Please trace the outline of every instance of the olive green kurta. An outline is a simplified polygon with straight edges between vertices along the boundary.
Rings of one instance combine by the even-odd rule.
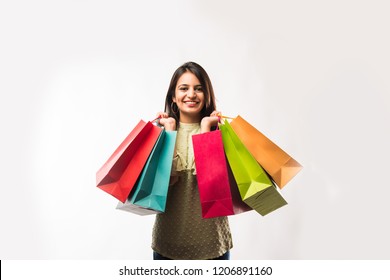
[[[176,146],[176,150],[173,162],[170,187],[168,193],[167,203],[165,212],[157,215],[153,229],[152,244],[152,249],[162,255],[172,259],[209,259],[218,257],[222,255],[232,248],[232,239],[227,217],[222,217],[207,219],[203,219],[201,215],[201,208],[196,177],[192,139],[192,135],[200,132],[200,124],[192,124],[180,123],[177,135]]]

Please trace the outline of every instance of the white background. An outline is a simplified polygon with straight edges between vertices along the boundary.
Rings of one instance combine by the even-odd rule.
[[[290,204],[265,217],[253,212],[231,217],[230,221],[234,240],[232,259],[390,259],[389,188],[390,51],[389,4],[385,1],[247,1],[165,1],[0,1],[0,125],[1,130],[0,161],[0,259],[151,259],[151,233],[154,217],[141,217],[115,209],[117,200],[95,187],[95,173],[140,119],[150,120],[162,109],[170,78],[176,68],[186,61],[196,61],[204,67],[211,77],[217,98],[218,109],[230,117],[240,114],[300,162],[305,168],[281,191]]]

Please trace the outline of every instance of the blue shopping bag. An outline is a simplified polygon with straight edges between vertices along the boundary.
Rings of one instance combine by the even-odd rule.
[[[167,131],[163,130],[160,135],[146,163],[133,191],[129,196],[125,203],[118,202],[117,209],[128,211],[136,214],[143,215],[153,214],[163,212],[165,211],[166,202],[172,165],[173,155],[176,142],[176,131]]]

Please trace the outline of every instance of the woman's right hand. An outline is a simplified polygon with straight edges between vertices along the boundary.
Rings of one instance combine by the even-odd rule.
[[[169,117],[169,116],[167,113],[163,112],[159,112],[157,115],[158,119],[158,123],[164,127],[166,131],[172,131],[176,130],[176,121],[173,117]]]

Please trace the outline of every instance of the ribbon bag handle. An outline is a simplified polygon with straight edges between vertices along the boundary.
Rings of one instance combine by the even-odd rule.
[[[221,114],[219,114],[218,117],[218,122],[217,129],[219,129],[219,125],[223,124],[222,123],[222,119],[228,119],[233,120],[234,118],[227,116],[225,116]]]

